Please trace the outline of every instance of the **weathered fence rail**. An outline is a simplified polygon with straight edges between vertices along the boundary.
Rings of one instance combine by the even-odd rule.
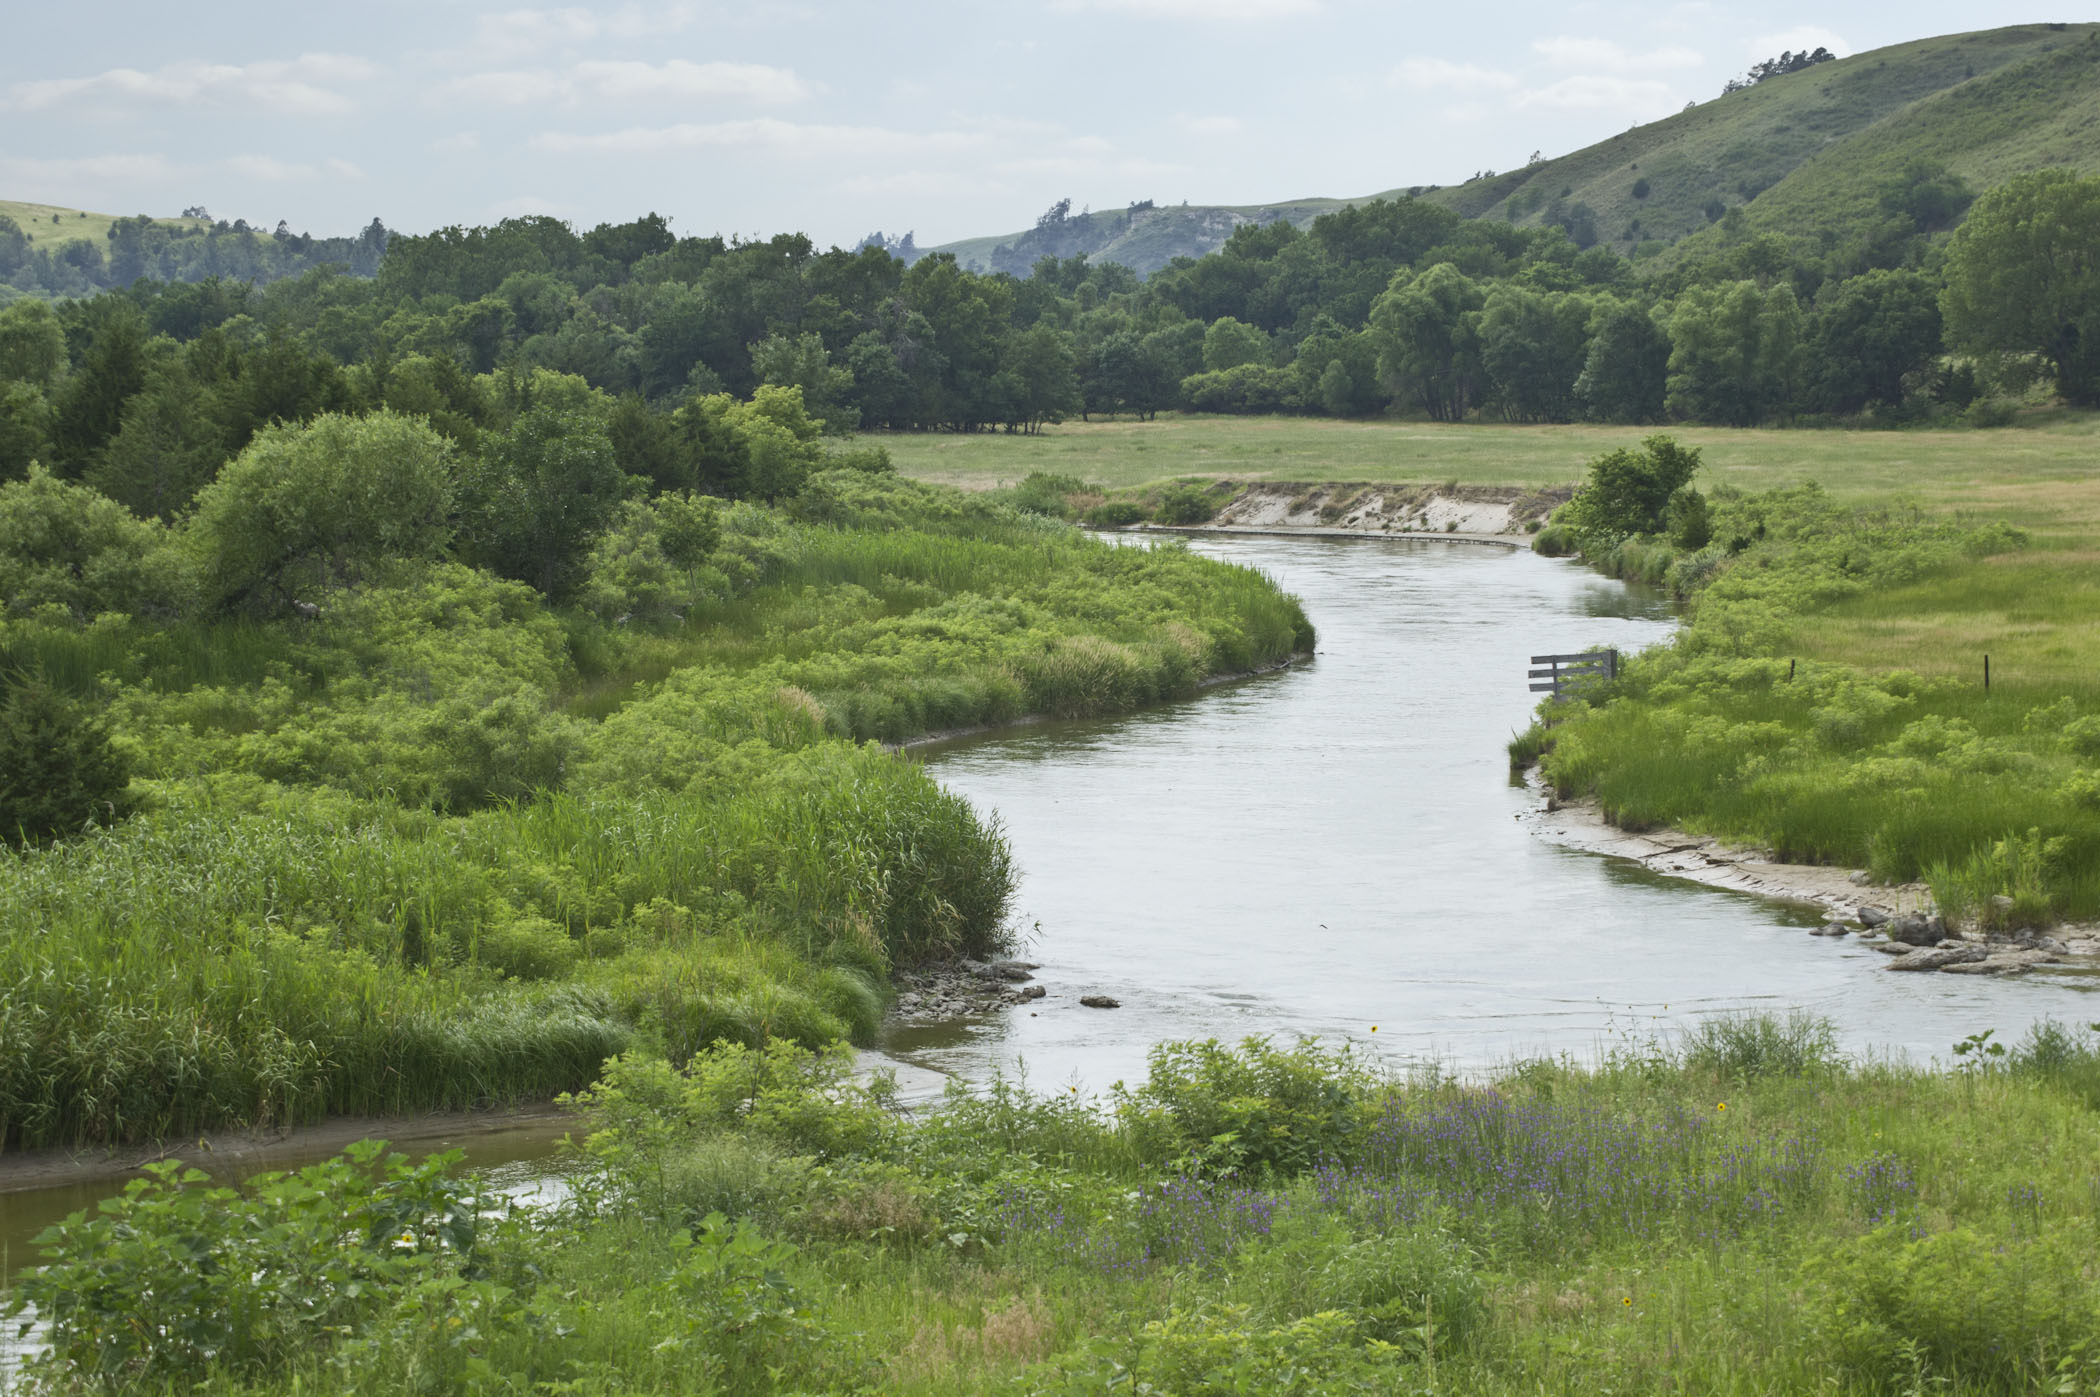
[[[1607,682],[1617,678],[1619,655],[1615,648],[1572,654],[1532,656],[1530,662],[1534,667],[1529,672],[1531,693],[1548,692],[1557,697],[1570,688],[1597,682]]]

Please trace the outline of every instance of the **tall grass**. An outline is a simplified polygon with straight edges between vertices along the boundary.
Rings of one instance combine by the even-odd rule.
[[[1922,648],[1900,656],[1868,652],[1838,658],[1830,637],[1903,606],[1948,606],[1962,579],[1988,572],[2000,585],[1984,590],[1984,610],[2013,606],[2005,579],[2032,577],[2016,533],[1902,510],[1848,511],[1812,489],[1752,496],[1716,492],[1715,545],[1659,569],[1690,598],[1691,619],[1672,646],[1636,658],[1608,693],[1553,709],[1551,721],[1512,743],[1513,761],[1535,756],[1559,793],[1594,795],[1608,819],[1630,829],[1672,826],[1764,845],[1782,859],[1863,867],[1884,882],[1929,878],[1944,910],[1997,925],[2100,914],[2100,789],[2092,768],[2100,737],[2088,686],[2027,681],[1985,690],[1981,674],[1919,674],[1938,665],[1927,613],[1916,614]],[[2025,619],[2069,649],[2084,647],[2075,577],[2034,595]],[[1657,542],[1625,565],[1652,576],[1667,548]]]
[[[713,1053],[679,1074],[629,1058],[592,1095],[598,1117],[572,1205],[492,1226],[418,1269],[450,1273],[440,1284],[360,1275],[358,1289],[285,1265],[254,1300],[263,1315],[344,1314],[346,1321],[203,1381],[210,1391],[354,1391],[460,1374],[519,1388],[587,1372],[669,1393],[775,1386],[929,1394],[1145,1390],[1188,1397],[1215,1392],[2084,1392],[2100,1379],[2100,1286],[2091,1267],[2100,1039],[2056,1024],[1953,1072],[1838,1058],[1818,1020],[1752,1016],[1712,1021],[1679,1040],[1621,1045],[1588,1064],[1532,1060],[1482,1081],[1381,1079],[1331,1050],[1165,1044],[1146,1087],[1114,1111],[1005,1084],[914,1117],[886,1114],[838,1056]],[[220,1306],[223,1287],[182,1285],[189,1246],[224,1255],[274,1225],[304,1237],[317,1188],[347,1216],[371,1190],[333,1166],[278,1203],[273,1180],[237,1200],[148,1195],[118,1218],[67,1223],[39,1295],[57,1314],[61,1354],[180,1358],[201,1334],[237,1337],[257,1312]],[[1246,1124],[1319,1122],[1319,1149],[1231,1157],[1226,1140],[1200,1158],[1160,1148],[1168,1102],[1231,1110]],[[100,1280],[152,1275],[144,1296]],[[109,1390],[156,1390],[119,1372]]]
[[[680,1060],[718,1040],[817,1042],[872,1033],[892,967],[1001,947],[1015,880],[1001,831],[910,763],[860,743],[1037,713],[1106,714],[1193,692],[1204,678],[1280,659],[1311,644],[1303,612],[1267,578],[1170,548],[1112,549],[1070,527],[906,482],[821,478],[791,512],[736,505],[709,565],[651,577],[679,606],[629,626],[548,611],[530,591],[447,564],[400,568],[324,600],[319,616],[268,624],[104,618],[78,629],[37,619],[0,621],[0,663],[41,669],[71,690],[102,699],[141,776],[146,814],[57,847],[0,854],[0,1149],[124,1140],[341,1113],[462,1107],[583,1087],[607,1055],[639,1045]]]

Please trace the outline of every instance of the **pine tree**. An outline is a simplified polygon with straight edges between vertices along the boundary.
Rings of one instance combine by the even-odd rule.
[[[104,723],[56,691],[40,673],[10,682],[0,703],[0,838],[19,847],[78,832],[91,823],[111,824],[130,813],[128,764],[111,743]]]

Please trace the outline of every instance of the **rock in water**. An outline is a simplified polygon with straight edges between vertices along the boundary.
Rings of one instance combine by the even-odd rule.
[[[1861,925],[1870,929],[1881,927],[1894,920],[1891,914],[1878,907],[1870,906],[1862,906],[1857,913],[1858,920]]]
[[[1945,935],[1944,927],[1938,917],[1927,918],[1921,915],[1911,914],[1891,920],[1885,927],[1886,934],[1894,940],[1918,947],[1936,946]]]
[[[1901,971],[1921,971],[1938,970],[1952,965],[1983,961],[1988,954],[1981,946],[1920,950],[1891,961],[1886,968]]]
[[[1119,1001],[1106,995],[1087,995],[1081,997],[1080,1002],[1085,1007],[1101,1009],[1113,1009],[1121,1007]]]
[[[1029,1001],[1045,997],[1046,989],[1039,984],[1028,986],[1019,991],[1020,1000]]]

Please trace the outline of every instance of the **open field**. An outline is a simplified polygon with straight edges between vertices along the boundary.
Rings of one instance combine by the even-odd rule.
[[[900,434],[880,437],[902,473],[974,489],[1014,484],[1036,471],[1076,476],[1110,487],[1137,486],[1184,475],[1265,480],[1547,485],[1574,484],[1592,457],[1662,430],[1705,455],[1701,485],[1727,484],[1751,491],[1814,480],[1840,499],[1857,502],[1912,498],[1929,507],[1982,511],[2042,534],[2089,536],[2100,529],[2100,418],[2078,414],[2037,419],[2037,425],[1993,431],[1788,431],[1687,427],[1462,425],[1302,418],[1165,415],[1152,421],[1069,422],[1034,436],[993,434]]]

